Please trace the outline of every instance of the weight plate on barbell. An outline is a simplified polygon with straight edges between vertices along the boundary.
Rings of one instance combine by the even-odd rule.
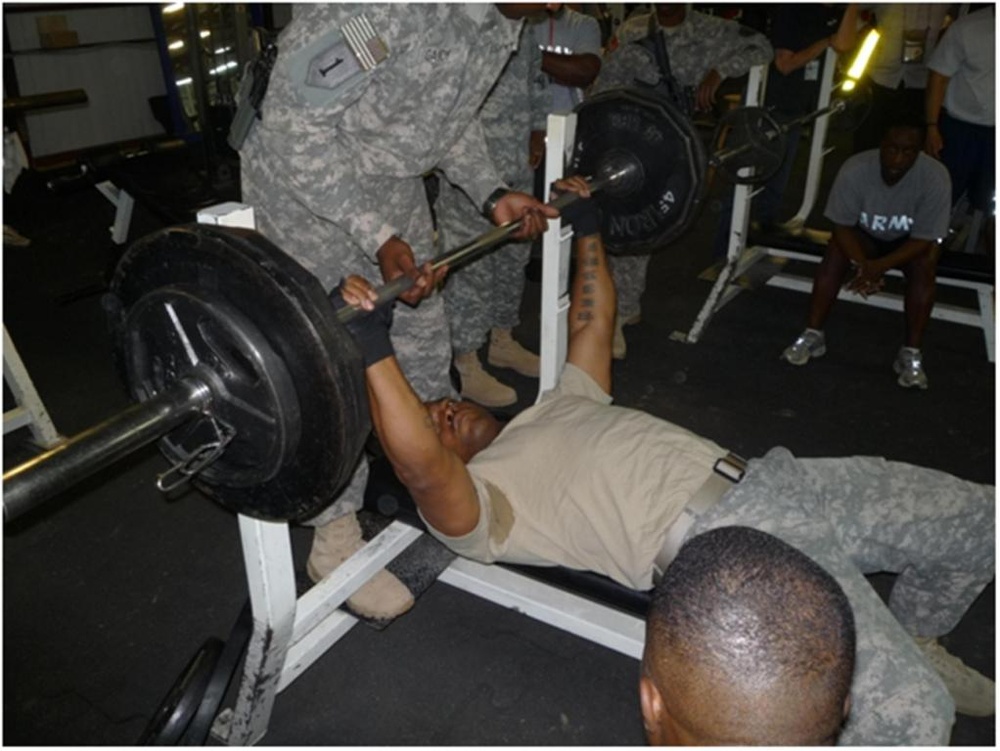
[[[705,154],[701,141],[691,122],[675,106],[653,94],[634,89],[614,89],[595,95],[577,106],[576,135],[568,172],[598,178],[614,173],[624,166],[632,167],[627,177],[595,194],[600,208],[602,237],[606,248],[614,254],[625,255],[650,253],[661,249],[687,230],[695,218],[704,195]]]
[[[738,184],[756,184],[763,183],[776,173],[784,160],[787,140],[785,133],[775,120],[765,109],[758,107],[739,107],[725,113],[719,120],[713,140],[719,150],[712,155],[711,164],[729,179]]]
[[[328,505],[352,475],[370,427],[362,359],[349,333],[344,329],[319,282],[310,273],[257,232],[204,225],[169,227],[139,240],[121,257],[110,288],[117,300],[116,345],[123,374],[135,399],[146,400],[186,375],[201,379],[213,392],[209,414],[237,429],[238,434],[216,462],[222,462],[214,473],[207,468],[192,479],[194,485],[231,511],[266,520],[303,520],[315,515]],[[160,442],[168,458],[176,458],[186,425]],[[164,309],[165,302],[173,302],[180,326],[148,311]],[[249,466],[253,456],[261,457],[262,466]]]
[[[200,471],[200,478],[209,484],[242,487],[263,483],[273,478],[295,450],[300,428],[299,405],[291,375],[258,328],[232,305],[204,290],[177,285],[154,289],[136,302],[125,316],[122,342],[124,359],[139,400],[144,401],[167,389],[180,378],[188,375],[208,385],[212,392],[211,416],[187,423],[162,438],[159,446],[174,465],[189,460],[196,448],[217,439],[212,419],[233,433],[222,454]]]

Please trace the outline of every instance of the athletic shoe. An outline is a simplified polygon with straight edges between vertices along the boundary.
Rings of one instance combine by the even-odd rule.
[[[924,390],[928,389],[928,380],[922,366],[922,354],[918,348],[901,347],[893,364],[893,369],[898,376],[897,383],[902,387],[906,388],[917,387]]]
[[[913,637],[925,657],[942,679],[955,703],[957,712],[970,716],[985,717],[995,714],[995,683],[951,654],[934,637]]]
[[[781,358],[794,365],[804,365],[812,358],[818,358],[824,355],[826,351],[824,332],[807,327],[791,346],[785,348]]]

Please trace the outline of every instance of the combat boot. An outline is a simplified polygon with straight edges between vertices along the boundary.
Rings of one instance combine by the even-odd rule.
[[[505,385],[484,370],[476,351],[455,355],[454,363],[460,377],[462,397],[489,408],[508,406],[517,402],[517,392],[512,388]]]
[[[356,514],[351,512],[315,529],[311,550],[306,567],[307,574],[315,584],[322,580],[365,544]],[[414,598],[408,589],[389,571],[382,569],[346,600],[351,611],[362,617],[383,620],[392,619],[408,611],[414,605]]]
[[[637,312],[629,316],[616,315],[614,326],[612,345],[612,355],[613,359],[623,360],[626,356],[627,346],[623,331],[624,326],[638,324],[641,320],[641,312]]]
[[[488,359],[488,363],[494,366],[510,368],[522,375],[530,377],[539,377],[539,356],[525,349],[521,344],[514,340],[510,329],[493,328],[491,332]]]

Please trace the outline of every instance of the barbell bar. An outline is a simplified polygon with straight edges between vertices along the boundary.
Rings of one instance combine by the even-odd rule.
[[[436,271],[446,266],[453,267],[499,245],[512,237],[523,226],[523,219],[518,219],[498,226],[484,233],[456,249],[441,254],[430,260],[431,271]],[[410,288],[416,282],[413,278],[404,275],[378,288],[374,302],[376,307],[396,299]],[[598,192],[605,189],[619,180],[625,179],[636,169],[635,165],[626,164],[610,174],[587,179],[590,192]],[[550,207],[561,210],[569,206],[578,199],[578,194],[571,192],[565,192],[546,204]],[[337,318],[342,323],[346,323],[358,315],[367,312],[357,306],[346,306],[338,311]]]
[[[5,522],[12,520],[89,476],[194,419],[208,415],[211,423],[221,422],[213,412],[218,395],[226,390],[222,377],[205,363],[205,358],[193,357],[190,370],[173,385],[131,406],[113,417],[70,438],[59,445],[6,472],[3,476]],[[455,249],[436,256],[430,263],[434,270],[469,260],[501,244],[519,230],[525,220],[519,219],[499,226]],[[269,364],[269,374],[282,369],[270,346],[253,330],[254,324],[229,311],[224,318],[234,322],[243,340],[240,351],[256,353],[253,358]],[[377,289],[376,305],[382,305],[394,300],[414,284],[410,276],[401,276]],[[189,459],[176,465],[172,472],[184,478],[207,467],[207,461],[198,466],[199,453],[192,451]],[[600,191],[628,174],[630,167],[624,166],[617,172],[587,181],[592,192]],[[331,305],[330,312],[340,326],[366,311],[356,306],[346,306],[334,312]],[[568,191],[547,204],[552,208],[564,209],[579,197]],[[220,430],[209,443],[198,446],[220,451],[226,448],[225,430]],[[165,304],[175,318],[178,314],[178,304],[187,299],[174,290]],[[134,307],[143,310],[158,306],[144,302],[152,297],[158,304],[163,296],[158,290],[145,296]],[[178,333],[187,339],[182,345],[187,351],[193,348],[190,333],[182,330]],[[242,514],[255,509],[239,509]],[[184,463],[196,466],[184,468]]]
[[[361,357],[343,325],[362,311],[351,305],[336,312],[313,275],[256,232],[198,226],[167,228],[137,241],[119,261],[109,298],[119,360],[137,404],[4,474],[4,518],[9,521],[155,439],[174,466],[168,477],[189,478],[201,490],[231,510],[268,520],[298,520],[317,514],[350,478],[370,425]],[[590,188],[598,195],[604,241],[611,252],[630,253],[657,251],[689,226],[703,197],[706,160],[700,138],[689,121],[667,102],[645,91],[623,90],[602,93],[585,101],[577,110],[577,133],[568,169],[571,173],[591,175]],[[431,261],[432,269],[457,265],[506,241],[522,226],[520,220],[497,227]],[[395,299],[415,282],[403,275],[377,289],[377,305]],[[717,163],[737,162],[749,149],[715,156]],[[548,205],[561,210],[577,198],[567,192]],[[807,117],[813,119],[838,108],[836,103]]]

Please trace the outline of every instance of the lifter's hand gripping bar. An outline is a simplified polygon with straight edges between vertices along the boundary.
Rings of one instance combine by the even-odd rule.
[[[516,233],[525,221],[520,219],[499,226],[455,249],[439,255],[431,260],[431,270],[435,271],[447,265],[452,265],[460,261],[495,247]],[[403,275],[376,289],[376,298],[374,302],[376,307],[391,302],[410,288],[416,282],[413,278]],[[588,189],[593,193],[605,188],[627,175],[631,167],[625,167],[604,177],[588,179]],[[579,193],[568,191],[545,205],[558,210],[566,208],[579,198]],[[346,323],[358,315],[369,312],[358,306],[350,305],[338,310],[337,317],[341,323]]]

